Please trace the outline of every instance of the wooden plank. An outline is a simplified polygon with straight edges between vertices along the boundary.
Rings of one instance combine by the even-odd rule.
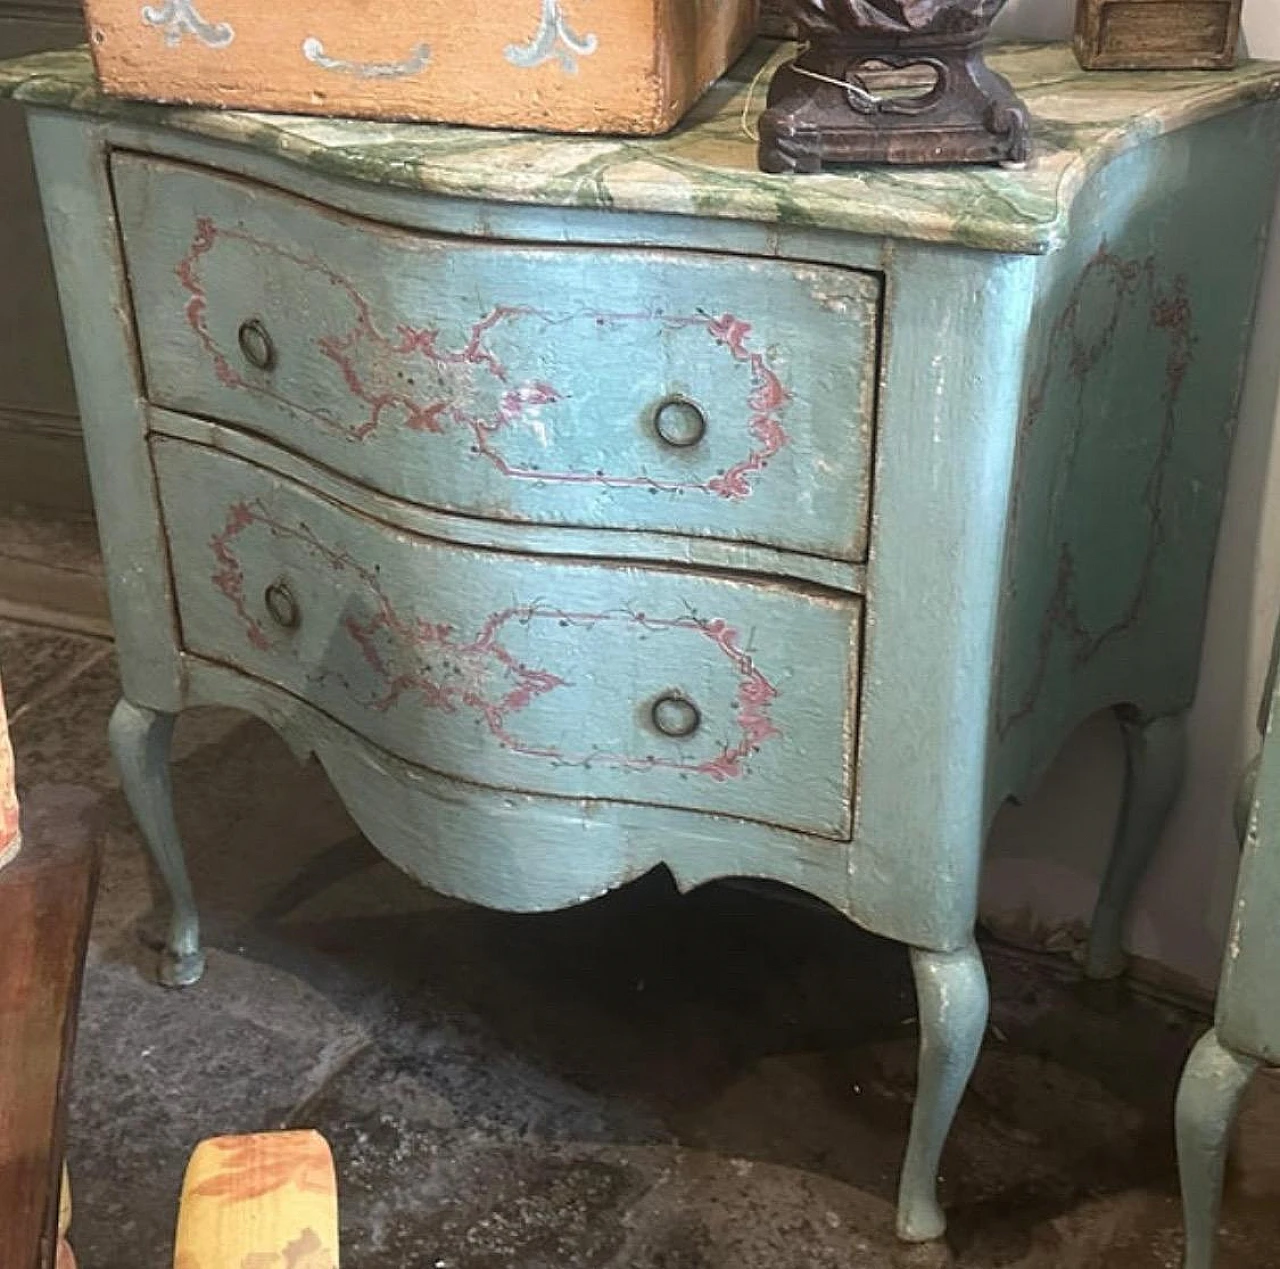
[[[23,851],[0,875],[0,1213],[0,1264],[7,1269],[46,1269],[53,1264],[57,1239],[66,1095],[75,1036],[79,995],[100,857],[100,826],[97,797],[85,789],[45,785],[29,792],[23,810]]]

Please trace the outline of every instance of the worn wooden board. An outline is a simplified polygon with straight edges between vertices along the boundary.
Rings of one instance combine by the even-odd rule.
[[[600,563],[582,564],[464,548],[395,531],[241,461],[181,442],[159,439],[152,443],[167,522],[185,647],[280,685],[408,761],[479,783],[573,797],[632,800],[741,816],[839,838],[849,835],[860,605],[856,599],[743,579]],[[670,693],[692,702],[701,719],[688,736],[663,735],[651,712]],[[267,592],[282,583],[293,607],[282,617]]]
[[[663,251],[523,246],[414,234],[320,210],[313,204],[194,168],[117,154],[113,167],[149,395],[158,404],[248,427],[388,493],[431,507],[508,521],[678,533],[771,545],[855,562],[865,556],[880,294],[878,275],[812,264]],[[264,370],[248,360],[238,334],[248,321],[271,341],[272,363]]]
[[[291,0],[265,7],[250,0],[169,0],[142,7],[133,0],[86,0],[86,13],[97,70],[108,92],[163,101],[363,117],[433,120],[574,132],[653,133],[670,129],[751,39],[757,19],[757,0],[524,0],[496,5],[464,0],[417,0],[410,4],[371,7],[362,0],[330,0],[321,8]]]

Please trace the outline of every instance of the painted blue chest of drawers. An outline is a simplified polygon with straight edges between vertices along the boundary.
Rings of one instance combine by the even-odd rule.
[[[192,983],[202,970],[196,915],[173,819],[166,759],[175,714],[210,701],[250,709],[319,760],[371,842],[414,877],[459,897],[511,909],[545,910],[587,900],[663,864],[684,888],[729,875],[772,879],[803,890],[912,951],[921,1025],[920,1085],[901,1186],[899,1233],[915,1241],[939,1236],[938,1158],[986,1028],[986,979],[973,937],[983,836],[997,806],[1027,793],[1073,727],[1098,709],[1118,710],[1129,747],[1129,788],[1088,951],[1091,973],[1120,972],[1122,918],[1181,778],[1181,718],[1194,692],[1208,581],[1280,147],[1277,69],[1254,63],[1220,74],[1086,77],[1060,45],[994,53],[1037,119],[1037,158],[1026,171],[865,171],[801,180],[760,175],[743,118],[763,47],[671,136],[652,141],[583,140],[129,106],[96,93],[84,54],[46,55],[0,68],[0,85],[27,105],[86,429],[125,690],[111,732],[126,791],[175,897],[166,980]]]

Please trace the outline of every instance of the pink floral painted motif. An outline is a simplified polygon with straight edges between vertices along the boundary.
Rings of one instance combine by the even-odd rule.
[[[219,381],[227,387],[265,397],[345,438],[360,442],[391,425],[428,436],[459,427],[469,436],[470,452],[512,480],[703,493],[733,501],[751,496],[753,479],[789,441],[780,417],[791,396],[763,353],[751,347],[752,324],[733,315],[590,311],[566,317],[526,306],[497,306],[476,321],[458,348],[445,347],[438,329],[398,323],[389,334],[378,325],[372,304],[351,282],[318,259],[200,217],[190,249],[174,270],[189,298],[185,307],[185,319],[212,361]],[[524,343],[533,348],[574,322],[598,326],[636,324],[650,327],[654,338],[675,330],[702,330],[711,344],[748,371],[746,454],[710,479],[669,479],[595,471],[561,471],[537,468],[508,457],[503,442],[520,423],[536,422],[538,411],[567,399],[557,386],[538,379],[519,380],[493,350],[491,336],[501,329],[524,325]],[[356,407],[340,416],[310,409],[266,383],[247,380],[208,328],[208,297],[201,270],[220,243],[239,243],[284,262],[344,294],[351,307],[351,324],[343,333],[318,336],[316,346],[336,367]]]
[[[8,732],[2,685],[0,685],[0,868],[16,855],[19,845],[19,814],[12,748]]]
[[[677,770],[721,781],[744,776],[748,759],[779,732],[769,714],[778,693],[744,648],[740,632],[721,619],[688,614],[672,618],[624,609],[601,612],[572,611],[542,603],[515,604],[488,615],[474,634],[465,636],[449,624],[399,612],[384,590],[378,572],[321,540],[307,525],[279,520],[257,500],[232,505],[222,530],[209,541],[217,563],[211,581],[234,607],[249,643],[261,652],[275,649],[275,643],[246,600],[244,571],[238,552],[241,535],[254,528],[302,547],[317,563],[337,574],[356,577],[369,603],[361,612],[347,611],[340,626],[379,686],[374,694],[357,697],[352,685],[333,670],[308,670],[311,681],[336,683],[364,708],[385,713],[409,698],[426,708],[452,714],[468,710],[479,716],[490,736],[503,750],[560,765],[609,766],[630,770]],[[502,643],[505,630],[541,622],[588,629],[619,624],[648,632],[690,634],[705,640],[731,664],[738,680],[733,720],[737,736],[708,757],[640,755],[595,750],[571,753],[522,739],[517,717],[541,697],[573,685],[567,677],[525,664]]]

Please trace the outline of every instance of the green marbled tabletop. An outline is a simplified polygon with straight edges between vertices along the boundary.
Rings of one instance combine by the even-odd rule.
[[[1007,45],[990,50],[989,63],[1012,81],[1033,114],[1036,149],[1034,161],[1022,172],[983,167],[924,169],[864,168],[815,177],[768,176],[755,166],[754,117],[764,107],[765,63],[784,60],[790,47],[762,41],[721,81],[678,129],[662,138],[597,138],[165,107],[113,99],[97,91],[87,51],[51,52],[0,64],[0,93],[27,102],[164,126],[205,137],[246,143],[331,174],[450,195],[549,206],[599,207],[777,222],[1029,253],[1049,251],[1064,239],[1070,204],[1088,174],[1113,155],[1148,138],[1280,93],[1280,64],[1248,61],[1228,72],[1083,72],[1066,44]]]

